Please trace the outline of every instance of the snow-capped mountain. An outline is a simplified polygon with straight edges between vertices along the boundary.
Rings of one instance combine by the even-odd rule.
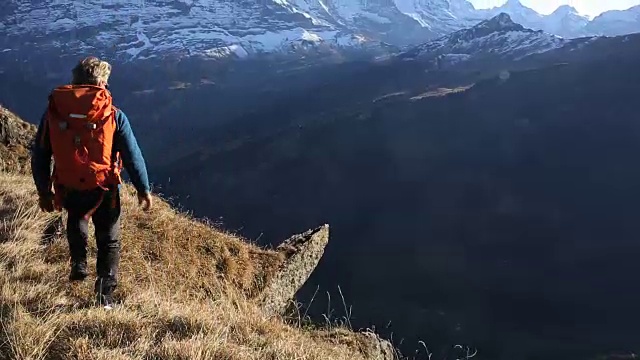
[[[12,0],[8,6],[3,7],[2,19],[8,36],[3,38],[5,47],[25,46],[30,43],[41,49],[53,48],[80,52],[88,50],[104,52],[112,52],[129,59],[151,57],[173,53],[184,54],[198,53],[219,55],[230,54],[242,57],[250,53],[269,52],[299,44],[316,43],[328,43],[341,46],[353,46],[365,43],[366,38],[326,23],[321,19],[315,18],[281,0],[269,2],[241,2],[218,0],[82,0],[45,0],[38,3]]]
[[[482,14],[478,13],[470,2],[466,0],[393,0],[396,8],[405,15],[412,18],[422,26],[429,29],[435,34],[439,35],[446,34],[461,28],[472,26],[482,20]]]
[[[561,36],[565,38],[575,38],[590,35],[586,28],[589,23],[589,19],[585,16],[579,14],[575,8],[568,5],[563,5],[551,14],[543,18],[543,22],[541,26],[544,31]]]
[[[494,16],[500,13],[507,13],[517,23],[531,29],[542,30],[566,38],[574,38],[588,36],[614,36],[640,32],[640,6],[624,10],[607,11],[591,21],[586,16],[582,15],[573,7],[566,5],[560,7],[550,15],[542,15],[524,5],[518,0],[509,0],[502,6],[486,10],[475,10],[486,18]]]
[[[603,13],[592,20],[586,27],[587,32],[594,35],[614,36],[623,35],[631,33],[636,33],[640,32],[640,5],[639,5],[623,11],[618,10],[608,11]]]
[[[365,50],[380,49],[380,45],[388,44],[403,46],[422,43],[472,26],[501,13],[508,13],[514,22],[535,30],[542,30],[567,38],[592,35],[616,35],[640,30],[640,7],[626,11],[605,13],[590,22],[570,7],[562,7],[549,16],[543,16],[521,4],[519,0],[510,0],[502,7],[486,10],[476,10],[468,0],[272,0],[250,1],[219,0],[3,0],[0,9],[0,55],[26,49],[32,53],[51,50],[63,54],[71,54],[92,52],[128,60],[176,55],[181,56],[198,54],[216,58],[231,57],[246,57],[253,54],[280,52],[333,52],[347,49]]]
[[[22,48],[28,46],[39,49],[49,48],[80,52],[88,50],[112,53],[127,59],[154,57],[160,54],[208,54],[212,56],[234,56],[241,57],[260,52],[288,51],[302,47],[358,47],[384,42],[400,44],[418,43],[476,23],[479,19],[472,5],[465,0],[269,0],[255,1],[213,0],[43,0],[38,2],[18,0],[3,0],[0,15],[3,32],[7,34],[0,41],[4,49]]]
[[[502,13],[493,18],[485,21],[469,29],[460,30],[448,35],[413,48],[399,55],[400,58],[405,60],[422,59],[426,60],[434,59],[439,67],[451,65],[471,59],[478,59],[488,56],[494,58],[505,58],[517,60],[533,54],[545,52],[564,46],[568,40],[544,32],[528,29],[514,22],[507,13]]]
[[[551,14],[545,16],[538,13],[534,10],[524,5],[518,0],[509,0],[503,6],[487,10],[478,10],[481,12],[485,11],[486,16],[494,16],[500,13],[506,13],[517,23],[534,30],[542,30],[546,32],[566,38],[573,38],[590,35],[585,28],[589,21],[587,17],[580,15],[576,9],[570,6],[566,5],[561,6]]]
[[[508,0],[505,4],[499,7],[487,10],[485,10],[486,17],[493,17],[503,13],[505,13],[509,15],[513,21],[528,28],[535,29],[541,29],[543,22],[543,16],[532,9],[523,5],[519,0]],[[482,13],[484,11],[478,10]]]
[[[475,8],[466,0],[273,0],[284,5],[296,12],[302,11],[314,19],[321,19],[326,25],[343,26],[359,32],[369,33],[373,32],[379,36],[381,32],[396,27],[404,27],[406,31],[417,26],[425,30],[422,35],[438,35],[446,33],[465,25],[472,25],[476,19]],[[402,39],[398,38],[392,42],[402,42]]]

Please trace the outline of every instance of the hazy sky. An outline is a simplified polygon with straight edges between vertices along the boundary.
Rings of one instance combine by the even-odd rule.
[[[640,4],[640,0],[520,0],[523,4],[543,14],[549,14],[559,7],[560,5],[567,4],[574,6],[580,13],[592,16],[596,16],[605,11],[616,9],[626,9],[636,5]],[[476,8],[489,8],[502,5],[507,1],[505,0],[469,0],[474,4]]]

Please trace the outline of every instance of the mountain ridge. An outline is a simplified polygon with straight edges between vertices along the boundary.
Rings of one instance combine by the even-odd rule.
[[[508,13],[501,13],[490,19],[485,20],[470,28],[457,31],[440,38],[415,47],[400,54],[399,58],[406,60],[410,59],[414,60],[418,59],[427,60],[436,58],[438,68],[464,63],[470,60],[477,60],[487,56],[506,58],[516,61],[531,55],[545,52],[565,46],[570,42],[558,37],[539,30],[531,30],[513,21]]]
[[[605,12],[596,17],[587,25],[587,29],[593,34],[605,36],[617,36],[629,34],[629,28],[635,33],[640,32],[640,5],[638,5],[626,10],[614,10]]]
[[[476,24],[504,12],[525,27],[545,31],[568,38],[595,35],[618,35],[625,32],[640,31],[634,8],[626,11],[606,12],[591,21],[563,6],[549,16],[543,16],[521,4],[518,0],[510,0],[501,7],[479,10],[466,0],[395,0],[391,1],[371,0],[363,2],[359,0],[270,0],[259,3],[232,3],[221,0],[169,1],[163,0],[114,0],[110,2],[91,0],[80,2],[69,0],[46,0],[35,3],[7,0],[0,13],[3,20],[1,24],[7,36],[0,40],[0,50],[3,57],[23,50],[28,52],[49,51],[77,54],[81,52],[96,52],[127,61],[157,57],[198,55],[215,59],[226,58],[244,58],[250,55],[275,52],[301,54],[317,52],[329,53],[346,49],[365,52],[373,51],[385,43],[402,46],[424,42]],[[620,24],[620,18],[627,19]]]
[[[515,22],[519,23],[526,27],[538,30],[543,30],[547,32],[567,38],[575,38],[587,36],[616,36],[640,32],[640,24],[631,20],[623,25],[614,26],[615,20],[609,18],[615,18],[621,16],[628,19],[636,19],[635,13],[637,12],[640,5],[624,10],[612,10],[606,11],[592,19],[580,14],[575,8],[569,5],[561,5],[550,14],[546,15],[541,14],[530,8],[522,4],[520,0],[508,0],[504,5],[479,11],[485,13],[485,16],[493,16],[501,12],[506,12],[513,18]]]

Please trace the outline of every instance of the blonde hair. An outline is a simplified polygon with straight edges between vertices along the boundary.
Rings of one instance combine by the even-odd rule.
[[[111,66],[107,61],[103,61],[96,57],[90,56],[81,61],[73,68],[72,73],[73,77],[72,84],[77,85],[97,85],[101,82],[108,84],[109,77],[111,73]]]

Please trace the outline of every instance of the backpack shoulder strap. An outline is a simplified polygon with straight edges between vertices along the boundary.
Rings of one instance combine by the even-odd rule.
[[[116,123],[116,129],[118,129],[118,124],[117,120],[118,116],[121,111],[119,108],[114,105],[112,105],[113,117],[113,119]]]
[[[46,146],[46,140],[49,134],[48,135],[49,122],[46,114],[45,113],[42,123],[42,128],[39,140],[39,144],[42,149]]]
[[[39,140],[40,147],[45,147],[46,143],[46,139],[49,135],[49,118],[51,111],[52,107],[53,97],[51,93],[50,93],[48,97],[47,107],[42,119],[42,129]]]

